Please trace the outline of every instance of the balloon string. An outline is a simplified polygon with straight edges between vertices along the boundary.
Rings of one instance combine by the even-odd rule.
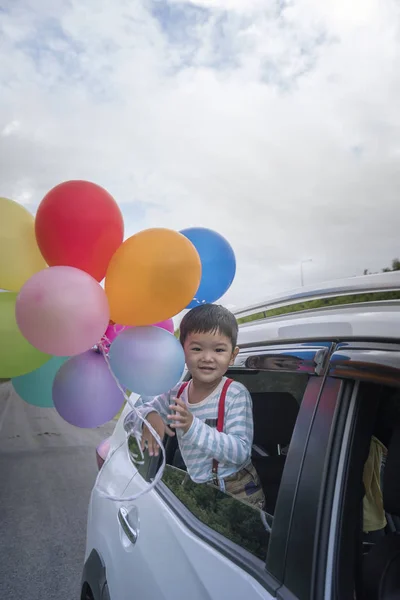
[[[128,396],[115,375],[111,367],[109,358],[101,341],[98,346],[105,360],[109,370],[119,389],[122,393],[126,401],[135,413],[144,426],[145,424],[156,440],[162,452],[162,463],[153,480],[142,490],[131,496],[118,497],[118,496],[108,494],[100,489],[98,491],[102,497],[118,502],[134,501],[143,495],[151,491],[160,481],[163,475],[166,464],[166,454],[163,442],[158,434],[146,418],[141,415],[132,400],[130,396]],[[109,454],[103,466],[109,462],[117,451],[125,444],[131,435],[135,437],[140,448],[141,436],[136,430],[136,433],[133,425],[131,430],[127,432],[127,438],[116,448]]]

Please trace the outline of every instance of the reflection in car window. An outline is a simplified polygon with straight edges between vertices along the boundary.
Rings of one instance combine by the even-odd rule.
[[[128,439],[128,446],[129,456],[131,461],[135,465],[139,472],[143,477],[147,477],[146,476],[151,458],[147,452],[143,453],[140,448],[135,436],[130,435]]]
[[[256,393],[264,393],[285,392],[291,394],[300,406],[309,377],[307,373],[273,372],[243,370],[240,372],[236,370],[232,376],[235,380],[240,382],[247,387],[251,394]]]
[[[211,484],[195,484],[189,477],[186,472],[171,466],[167,465],[163,475],[162,481],[193,514],[202,522],[232,541],[241,546],[259,558],[265,561],[269,537],[269,533],[272,523],[272,518],[256,508],[227,495]]]

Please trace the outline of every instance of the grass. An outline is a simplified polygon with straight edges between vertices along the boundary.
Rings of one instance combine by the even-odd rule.
[[[121,408],[119,412],[117,413],[113,419],[113,420],[118,421],[125,407],[126,403],[125,401]]]
[[[117,421],[120,417],[125,407],[126,403],[127,402],[124,402],[119,412],[115,416],[113,420]],[[127,396],[129,397],[131,394],[131,392],[130,391],[126,391]]]

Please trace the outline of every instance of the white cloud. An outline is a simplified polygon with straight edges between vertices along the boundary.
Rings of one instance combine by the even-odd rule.
[[[11,4],[1,18],[2,44],[0,51],[0,168],[1,194],[34,206],[53,185],[70,178],[85,178],[105,186],[123,206],[128,235],[146,227],[162,225],[178,229],[198,224],[216,229],[230,240],[238,257],[237,277],[225,301],[236,306],[300,284],[300,261],[312,257],[314,262],[303,266],[306,283],[362,273],[365,268],[380,269],[399,253],[400,114],[398,108],[400,85],[399,8],[395,0],[335,1],[204,0],[167,2],[159,0],[103,0],[71,1],[26,0]]]
[[[5,125],[0,134],[1,136],[6,137],[7,137],[18,131],[20,128],[20,123],[18,120],[14,120]]]
[[[265,9],[267,4],[265,0],[246,0],[246,2],[239,0],[172,0],[170,4],[182,5],[186,4],[190,6],[207,8],[216,10],[214,9],[233,11],[240,13],[247,14],[252,10],[258,9],[260,10]]]

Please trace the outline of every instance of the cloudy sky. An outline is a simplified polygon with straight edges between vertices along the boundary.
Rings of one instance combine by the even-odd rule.
[[[34,213],[44,193],[63,180],[82,178],[103,185],[119,202],[126,222],[126,237],[146,227],[165,226],[175,229],[198,225],[216,229],[230,240],[238,260],[237,278],[224,300],[229,305],[243,305],[300,285],[300,263],[311,258],[304,266],[305,283],[312,284],[326,279],[362,274],[364,269],[379,270],[400,254],[400,12],[398,0],[112,0],[9,0],[0,9],[0,194],[19,201]]]

